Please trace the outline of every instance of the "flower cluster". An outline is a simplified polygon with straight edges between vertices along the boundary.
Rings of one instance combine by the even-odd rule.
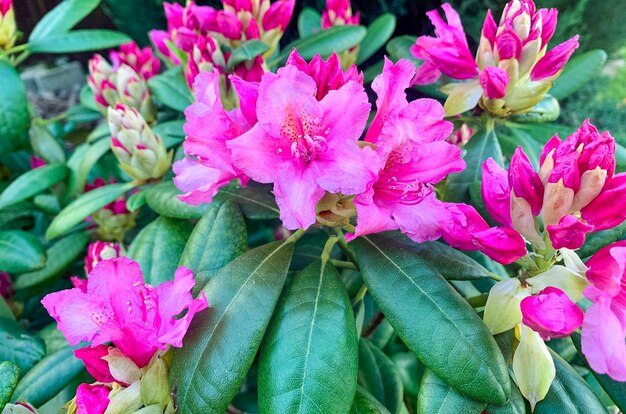
[[[484,110],[498,116],[505,116],[526,112],[541,101],[578,45],[578,35],[548,51],[547,46],[555,31],[557,20],[557,9],[536,9],[533,0],[514,0],[507,3],[498,26],[489,10],[486,16],[478,49],[475,60],[470,51],[461,21],[457,12],[447,2],[443,7],[447,21],[443,20],[436,10],[430,11],[428,16],[435,27],[435,37],[421,35],[411,50],[413,56],[424,61],[413,81],[418,84],[434,83],[443,74],[453,79],[467,82],[448,84],[443,90],[450,95],[445,103],[446,115],[455,115],[473,108],[478,104]]]
[[[177,270],[172,280],[155,287],[145,284],[139,264],[129,259],[121,257],[99,261],[90,272],[87,281],[75,288],[49,294],[41,302],[55,320],[72,347],[84,341],[92,343],[75,351],[75,355],[84,362],[87,369],[97,382],[79,386],[76,397],[69,405],[68,412],[101,414],[105,412],[133,412],[144,406],[159,405],[164,409],[173,405],[168,385],[169,356],[166,352],[170,346],[181,347],[183,338],[194,315],[209,306],[204,295],[194,300],[190,292],[195,283],[191,271],[183,267]],[[96,253],[100,246],[96,245],[91,252]],[[183,317],[178,316],[186,311]]]
[[[15,43],[17,36],[17,30],[14,13],[13,4],[13,0],[0,0],[0,49],[6,50],[11,48]]]
[[[352,8],[349,0],[326,0],[326,9],[323,11],[322,16],[321,25],[322,29],[327,29],[334,26],[351,25],[358,25],[360,22],[360,17],[359,13],[353,14]]]

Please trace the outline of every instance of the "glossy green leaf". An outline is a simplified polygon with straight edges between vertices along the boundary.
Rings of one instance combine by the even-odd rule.
[[[445,184],[444,197],[446,201],[459,202],[465,202],[469,201],[469,191],[470,185],[476,182],[480,182],[482,178],[482,168],[483,162],[489,158],[494,159],[498,164],[502,165],[502,152],[493,127],[488,126],[477,132],[472,138],[464,147],[464,154],[463,158],[466,163],[466,169],[459,173],[449,175]]]
[[[116,31],[100,29],[95,29],[91,30],[79,30],[63,33],[53,34],[29,43],[28,50],[32,53],[70,53],[92,51],[113,48],[132,41],[127,35]]]
[[[154,133],[158,135],[163,140],[165,145],[168,149],[173,147],[183,142],[185,135],[183,128],[185,121],[183,120],[175,120],[157,124],[153,129],[152,127]]]
[[[268,50],[269,46],[264,42],[260,40],[250,40],[245,42],[240,46],[234,49],[228,60],[228,65],[231,69],[235,67],[239,64],[254,59]]]
[[[101,158],[105,154],[110,150],[111,146],[110,140],[106,139],[102,139],[95,142],[91,143],[85,151],[83,155],[77,163],[77,167],[72,169],[73,174],[70,177],[70,186],[73,193],[77,194],[83,192],[89,176],[89,174],[93,168]]]
[[[131,244],[128,251],[128,257],[138,262],[141,266],[146,283],[156,286],[165,281],[173,279],[186,243],[191,233],[191,226],[188,222],[165,217],[160,217],[141,230]]]
[[[29,41],[31,42],[49,37],[51,35],[63,33],[68,31],[98,7],[100,0],[65,0],[45,15],[37,24],[29,36]]]
[[[36,364],[21,380],[18,384],[13,395],[12,401],[24,400],[37,407],[43,404],[53,397],[67,385],[84,367],[83,362],[74,356],[72,348],[66,347],[53,354],[46,357]]]
[[[482,321],[471,307],[442,277],[431,269],[405,245],[391,242],[383,236],[373,235],[359,238],[352,242],[363,278],[377,304],[402,340],[418,357],[425,365],[457,390],[477,400],[502,404],[508,400],[510,388],[507,366],[495,341]],[[437,346],[433,346],[432,338],[437,338]]]
[[[534,412],[536,414],[552,414],[557,413],[580,414],[601,414],[607,412],[604,406],[593,391],[579,374],[564,360],[556,353],[550,350],[556,369],[556,376],[545,398],[536,405]]]
[[[186,336],[184,349],[175,349],[170,380],[178,389],[178,402],[181,412],[198,412],[223,413],[241,385],[254,359],[286,279],[294,244],[287,242],[274,242],[246,252],[227,265],[211,278],[203,290],[211,308],[195,316]]]
[[[363,71],[364,81],[365,84],[369,84],[373,82],[373,81],[377,76],[381,74],[384,67],[384,60],[381,60],[376,63],[368,67]]]
[[[560,106],[558,100],[554,97],[550,95],[545,95],[543,99],[539,103],[534,106],[527,112],[517,115],[511,117],[511,122],[532,123],[553,122],[557,120],[560,114]]]
[[[7,153],[19,147],[28,129],[30,121],[30,114],[27,100],[25,87],[16,69],[7,60],[0,60],[0,91],[2,91],[2,99],[0,99],[0,153]]]
[[[439,378],[431,370],[426,370],[421,381],[418,397],[417,414],[447,413],[479,414],[483,412],[487,405],[486,403],[473,400],[452,388],[444,381]]]
[[[505,134],[498,134],[498,139],[501,145],[502,152],[505,157],[510,160],[518,146],[522,146],[524,153],[528,156],[529,160],[535,169],[539,169],[540,154],[543,147],[537,140],[533,139],[527,131],[519,128],[514,128],[509,130],[511,134],[510,136]]]
[[[164,105],[182,113],[193,101],[192,95],[187,84],[186,80],[180,67],[176,67],[167,71],[162,74],[152,77],[148,82],[149,88],[157,99]]]
[[[0,231],[0,271],[4,271],[13,274],[18,274],[40,269],[46,264],[46,254],[42,245],[38,238],[31,234],[20,230],[11,230],[9,231]]]
[[[63,148],[59,142],[55,139],[47,128],[41,125],[33,124],[29,131],[30,143],[34,152],[48,163],[64,163],[66,159]]]
[[[95,101],[94,93],[86,83],[82,88],[80,92],[79,99],[80,104],[89,109],[95,112],[99,112],[99,109]],[[108,129],[108,124],[107,127]]]
[[[49,281],[62,275],[63,273],[82,252],[88,241],[88,235],[84,232],[76,232],[59,240],[46,250],[47,261],[46,265],[41,269],[28,273],[23,274],[18,277],[14,284],[16,290],[35,286]]]
[[[385,13],[374,20],[367,28],[367,33],[365,37],[361,42],[356,63],[360,65],[376,53],[381,48],[385,45],[392,35],[396,26],[396,16],[390,13]]]
[[[612,243],[626,239],[626,222],[625,222],[613,228],[588,234],[584,244],[576,253],[582,258],[586,258],[591,256],[604,247]]]
[[[173,218],[184,219],[198,219],[202,217],[207,208],[206,204],[195,206],[184,202],[176,197],[182,194],[175,186],[172,181],[167,181],[158,184],[150,188],[145,190],[145,196],[147,205],[160,215]]]
[[[393,363],[394,363],[402,381],[404,393],[416,398],[419,387],[421,376],[420,374],[419,361],[413,353],[409,352],[399,352],[391,355],[390,357]]]
[[[19,323],[14,320],[5,318],[0,318],[0,342],[2,345],[0,348],[0,361],[9,361],[17,365],[21,374],[25,373],[34,365],[45,356],[45,349],[43,341],[39,338],[28,333]]]
[[[588,51],[574,57],[566,64],[562,73],[556,80],[549,93],[559,101],[573,94],[595,77],[596,77],[604,65],[607,59],[606,51],[599,49]]]
[[[275,66],[286,61],[293,48],[297,49],[302,58],[306,60],[312,59],[317,53],[324,57],[330,56],[334,52],[341,52],[359,44],[365,38],[367,31],[365,27],[354,25],[345,25],[343,26],[336,26],[319,32],[304,38],[299,39],[287,45],[276,59],[268,63],[269,68]]]
[[[514,383],[511,388],[511,393],[510,400],[505,404],[500,406],[494,405],[489,405],[485,410],[487,414],[526,414],[526,409],[525,402],[524,398],[519,390]]]
[[[280,217],[280,211],[277,206],[274,196],[268,191],[266,187],[255,186],[250,184],[245,187],[232,183],[227,186],[220,189],[219,193],[215,196],[214,200],[229,200],[238,204],[246,218],[254,220],[272,219]]]
[[[619,382],[614,380],[605,374],[599,374],[590,369],[593,376],[595,378],[602,388],[615,404],[622,412],[626,412],[626,382]],[[580,334],[576,332],[571,337],[574,344],[578,352],[588,366],[588,364],[581,349],[581,338]]]
[[[145,188],[147,189],[142,189],[136,192],[129,197],[126,202],[126,207],[130,212],[134,212],[146,204],[146,193],[149,188]]]
[[[299,37],[304,38],[312,35],[317,32],[321,31],[321,20],[322,16],[318,11],[309,7],[303,9],[298,17],[298,22],[297,22]]]
[[[66,177],[68,170],[64,164],[50,164],[35,169],[31,169],[14,180],[0,195],[0,209],[27,199],[49,188],[53,185],[61,181]]]
[[[212,277],[222,268],[247,250],[247,233],[245,221],[238,207],[230,202],[222,202],[214,201],[200,221],[196,225],[187,242],[180,259],[180,266],[185,266],[193,271],[196,283],[193,293],[197,293],[204,287],[208,281]]]
[[[416,63],[419,62],[414,58],[410,52],[410,47],[416,43],[417,37],[408,35],[404,35],[391,39],[387,44],[386,49],[388,54],[393,61],[397,61],[401,59],[407,59],[411,60]]]
[[[12,362],[8,361],[0,362],[0,407],[4,407],[10,400],[14,390],[18,382],[19,376],[19,369],[17,365]]]
[[[371,394],[393,414],[397,414],[400,410],[403,403],[403,384],[399,372],[394,364],[381,350],[376,347],[366,338],[362,338],[359,343],[359,362],[358,383]]]
[[[318,260],[297,274],[285,291],[276,309],[261,350],[259,368],[259,407],[261,413],[279,413],[298,412],[313,413],[346,412],[350,409],[356,389],[356,377],[358,361],[357,340],[354,317],[348,296],[335,268],[328,263],[322,268],[322,262]]]
[[[355,395],[353,404],[350,411],[350,414],[390,414],[390,412],[378,401],[368,392],[361,386],[357,386],[357,390]]]
[[[45,235],[49,240],[62,235],[69,231],[74,226],[84,221],[84,219],[101,208],[117,199],[136,185],[132,183],[112,184],[97,188],[82,195],[62,210],[55,218],[50,225]]]

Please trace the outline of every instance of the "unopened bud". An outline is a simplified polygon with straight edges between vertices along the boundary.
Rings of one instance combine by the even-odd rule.
[[[132,384],[140,380],[142,372],[132,360],[116,348],[111,348],[106,356],[101,359],[107,361],[109,370],[114,378],[121,383],[128,384]]]
[[[122,387],[117,384],[113,384],[113,388],[109,395],[109,399],[110,401],[106,410],[106,414],[125,414],[134,412],[142,407],[141,396],[140,398],[141,382],[136,382],[126,388]]]
[[[12,48],[17,37],[17,30],[12,0],[0,0],[0,49],[6,50]]]
[[[114,258],[118,258],[121,254],[121,247],[119,243],[97,241],[92,243],[88,247],[87,255],[85,258],[85,270],[88,275],[94,267],[101,261]]]
[[[555,265],[545,272],[526,280],[531,287],[531,293],[536,294],[549,287],[555,287],[566,293],[573,302],[577,302],[583,298],[583,290],[590,284],[584,276],[569,268],[561,265]]]
[[[143,404],[147,406],[152,405],[157,405],[164,409],[170,401],[171,397],[168,382],[168,368],[164,360],[157,354],[152,360],[147,367],[144,368],[144,373],[141,382],[141,397]]]
[[[565,186],[563,178],[556,182],[549,182],[545,187],[545,191],[543,203],[542,214],[544,225],[556,225],[564,216],[568,214],[571,208],[574,197],[574,190]]]
[[[520,307],[520,302],[526,297],[530,295],[530,288],[523,287],[517,278],[503,280],[499,282],[491,288],[486,304],[483,318],[486,325],[494,335],[504,332],[513,328],[522,321],[522,315]]]
[[[137,109],[146,122],[151,123],[155,120],[156,110],[152,102],[151,95],[146,83],[144,79],[139,75],[128,65],[121,65],[117,71],[117,82],[116,84],[119,95],[119,102],[127,106]]]
[[[118,101],[117,80],[117,75],[109,63],[101,55],[94,55],[88,65],[89,69],[88,84],[94,95],[95,102],[99,110],[105,114],[109,106],[113,105]]]

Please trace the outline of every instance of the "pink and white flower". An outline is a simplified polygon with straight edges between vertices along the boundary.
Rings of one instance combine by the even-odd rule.
[[[130,42],[119,47],[119,51],[112,50],[109,55],[115,69],[122,65],[126,65],[130,67],[145,80],[147,80],[159,73],[160,65],[160,61],[155,57],[151,48],[149,47],[141,48],[134,42]]]

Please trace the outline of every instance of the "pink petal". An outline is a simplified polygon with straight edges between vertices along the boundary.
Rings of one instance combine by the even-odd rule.
[[[588,233],[594,230],[594,226],[582,222],[576,217],[572,215],[566,215],[559,221],[558,225],[549,225],[545,227],[548,232],[553,246],[555,249],[566,248],[574,250],[579,248],[584,244],[587,233]]]
[[[82,360],[85,365],[85,367],[91,376],[93,376],[96,381],[106,383],[117,382],[111,373],[108,362],[102,358],[109,354],[109,346],[105,345],[97,345],[99,346],[80,348],[75,350],[73,355]]]
[[[508,264],[512,263],[526,255],[527,251],[525,242],[521,235],[513,229],[509,228],[496,227],[490,229],[474,233],[474,243],[478,246],[480,251],[495,261],[502,264]]]
[[[594,226],[594,230],[598,231],[612,228],[623,222],[626,218],[626,211],[623,207],[626,200],[626,173],[619,173],[606,181],[601,193],[591,202],[581,209],[581,217],[590,224]]]
[[[350,241],[357,237],[369,234],[379,233],[385,231],[398,229],[398,226],[391,216],[391,208],[384,203],[376,204],[374,194],[374,190],[371,189],[357,196],[354,201],[357,211],[357,226],[354,234],[347,234],[346,239]]]
[[[589,269],[586,274],[587,278],[592,282],[595,288],[604,293],[612,297],[617,296],[621,290],[622,280],[626,278],[626,241],[618,241],[607,246],[601,249],[597,252],[588,260],[586,264]]]
[[[202,163],[189,158],[185,158],[174,163],[173,170],[176,175],[174,181],[177,188],[185,194],[178,196],[178,198],[188,204],[197,205],[204,203],[210,203],[221,187],[225,186],[232,180],[238,177],[231,173],[214,168],[208,167]]]
[[[106,410],[110,401],[109,400],[109,394],[111,390],[107,386],[101,385],[96,385],[82,384],[77,388],[76,395],[77,414],[103,414]]]
[[[329,130],[329,133],[326,139],[330,147],[350,144],[356,142],[361,136],[365,128],[371,109],[368,99],[363,86],[353,81],[350,81],[340,88],[336,90],[330,90],[320,102],[320,104],[324,110],[323,119],[322,131]]]
[[[263,183],[270,183],[275,181],[278,169],[284,165],[286,169],[294,163],[290,153],[290,149],[284,146],[280,140],[268,135],[261,124],[256,124],[254,127],[239,137],[232,140],[227,143],[228,148],[232,151],[232,159],[237,167],[254,180]]]
[[[330,193],[341,193],[345,195],[352,195],[361,193],[366,190],[367,185],[374,181],[380,168],[381,160],[374,150],[368,147],[362,149],[354,142],[350,143],[346,143],[328,149],[322,157],[312,162],[310,168],[314,171],[317,177],[316,181],[319,186]]]
[[[488,212],[496,221],[505,226],[511,227],[511,215],[510,196],[511,190],[509,184],[507,171],[500,167],[491,157],[483,163],[482,174],[482,181],[481,190],[483,201]]]
[[[399,229],[415,242],[420,243],[435,240],[440,238],[444,231],[449,232],[453,225],[452,217],[446,205],[437,199],[435,193],[431,192],[428,196],[424,197],[418,204],[412,205],[399,204],[394,207],[393,212],[393,218],[398,225]]]
[[[538,215],[542,208],[544,195],[544,187],[539,176],[535,171],[528,158],[520,146],[516,150],[511,160],[509,168],[509,182],[512,188],[513,193],[518,197],[524,198],[530,205],[534,216]]]
[[[480,83],[487,98],[492,99],[501,99],[505,97],[507,88],[509,81],[509,77],[507,73],[504,69],[489,66],[489,67],[484,68],[480,75]]]
[[[578,40],[579,36],[577,35],[572,38],[556,46],[550,50],[536,63],[531,72],[531,80],[536,81],[550,77],[561,71],[573,53],[579,46]]]
[[[305,229],[316,223],[316,218],[315,207],[324,195],[326,191],[316,183],[316,178],[312,169],[296,170],[290,170],[286,169],[280,171],[277,179],[274,184],[274,192],[281,214],[281,220],[284,226],[290,230],[295,230],[301,228]]]
[[[538,294],[524,298],[520,304],[524,324],[540,334],[544,340],[549,340],[553,338],[562,338],[568,336],[581,326],[583,322],[583,311],[571,301],[567,295],[559,289],[552,287],[547,287]]]

